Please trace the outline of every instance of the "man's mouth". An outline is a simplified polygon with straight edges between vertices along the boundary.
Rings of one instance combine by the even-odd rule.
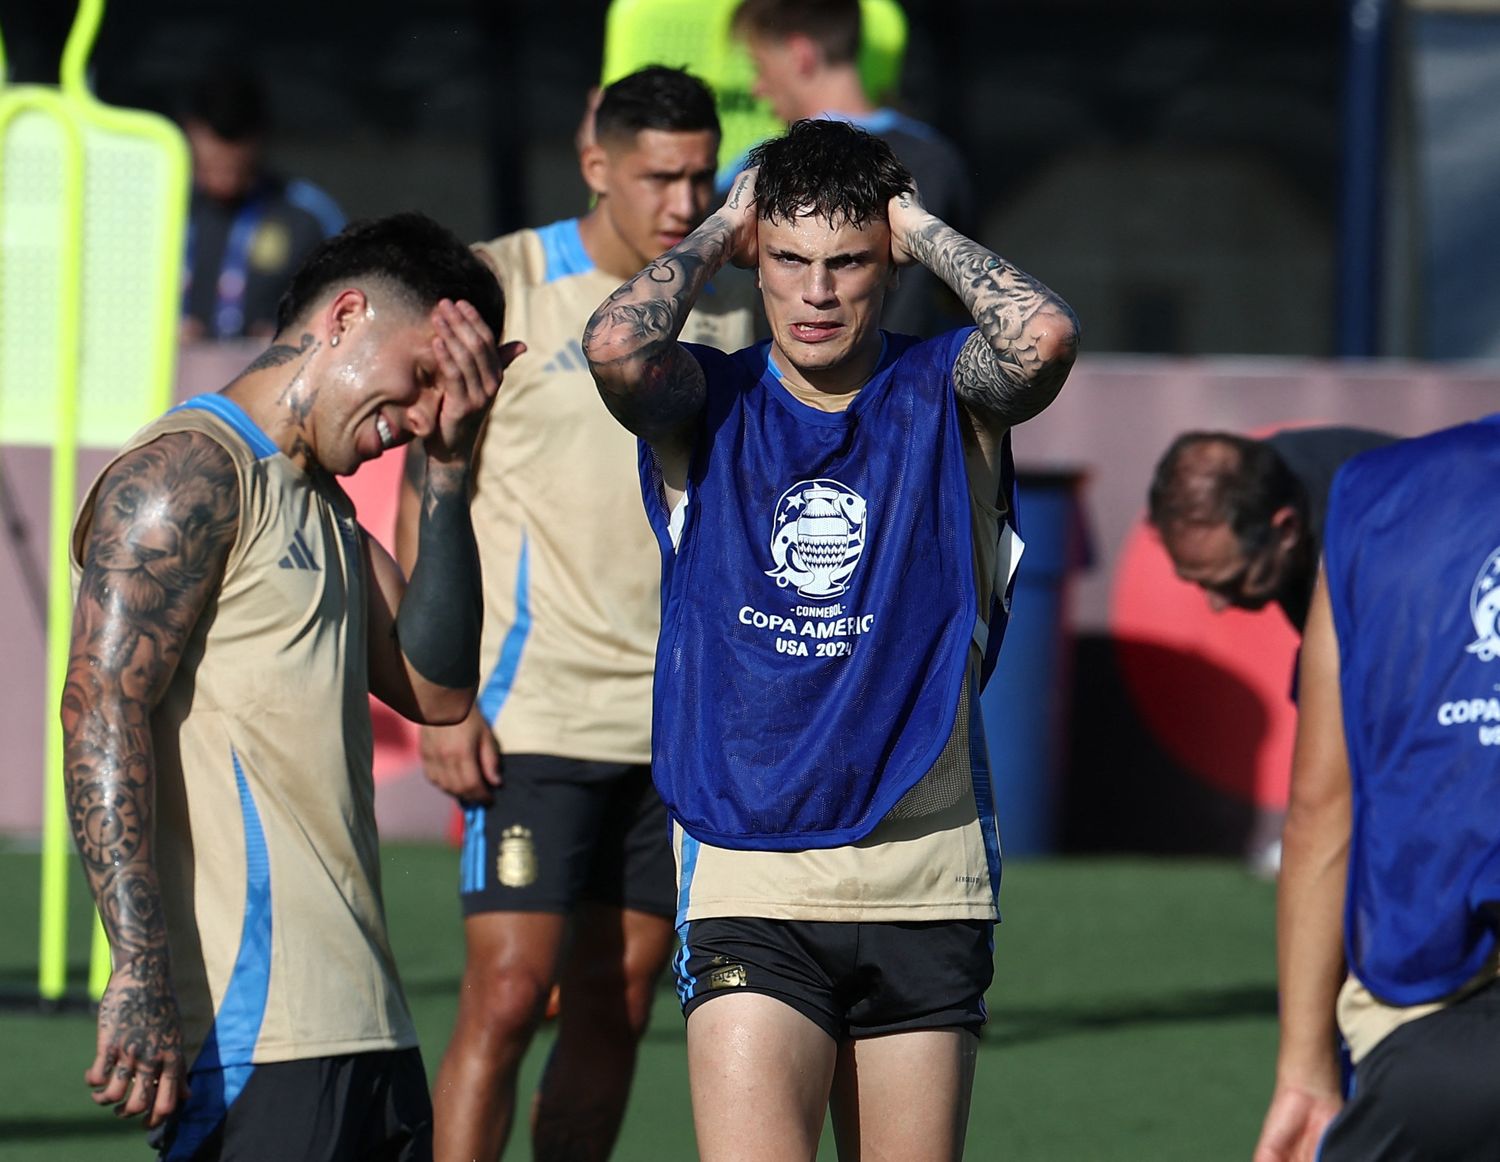
[[[383,415],[377,413],[375,417],[375,425],[383,449],[389,449],[395,445],[396,439],[388,423]]]
[[[807,323],[793,323],[790,328],[794,336],[801,341],[813,343],[824,341],[833,337],[842,329],[841,324],[833,322],[809,322]]]

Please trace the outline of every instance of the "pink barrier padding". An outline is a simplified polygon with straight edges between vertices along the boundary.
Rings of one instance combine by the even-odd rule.
[[[1298,638],[1279,608],[1273,606],[1254,612],[1231,609],[1214,614],[1200,588],[1179,580],[1154,530],[1145,523],[1144,515],[1127,537],[1118,559],[1111,614],[1115,650],[1132,704],[1157,740],[1185,769],[1227,794],[1264,808],[1285,809],[1297,711],[1290,698]]]

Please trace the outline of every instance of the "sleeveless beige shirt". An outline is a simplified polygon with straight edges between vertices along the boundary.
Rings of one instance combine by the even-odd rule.
[[[602,762],[649,763],[651,686],[660,615],[660,556],[640,495],[637,442],[604,407],[583,356],[580,339],[589,316],[619,286],[619,280],[595,268],[583,248],[576,219],[520,231],[475,247],[498,275],[506,297],[505,340],[522,339],[529,349],[508,369],[479,449],[471,510],[486,583],[479,707],[494,728],[502,751],[555,755]],[[688,318],[682,338],[733,351],[754,341],[755,295],[741,272],[725,271]]]
[[[241,410],[223,396],[205,396],[165,415],[131,438],[127,451],[174,432],[199,432],[220,444],[234,461],[240,492],[240,526],[219,591],[192,632],[173,680],[152,719],[156,766],[156,855],[187,1057],[232,1066],[407,1047],[417,1044],[387,938],[380,888],[367,673],[367,549],[351,503],[331,477],[310,478],[279,452]],[[82,507],[72,543],[75,583],[98,489],[96,481]]]

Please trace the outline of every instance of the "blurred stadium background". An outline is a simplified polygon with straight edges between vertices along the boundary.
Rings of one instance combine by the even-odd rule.
[[[975,1111],[976,1140],[1027,1158],[1219,1158],[1245,1154],[1269,1083],[1274,1006],[1269,886],[1246,878],[1240,866],[1283,801],[1293,719],[1286,693],[1296,643],[1277,610],[1209,616],[1200,593],[1177,582],[1141,520],[1151,464],[1174,434],[1194,426],[1260,433],[1295,424],[1342,421],[1414,435],[1500,407],[1500,134],[1500,0],[1045,0],[903,0],[911,28],[899,105],[941,129],[968,158],[982,202],[978,237],[1066,295],[1084,323],[1085,354],[1059,404],[1016,434],[1017,456],[1038,494],[1049,546],[1015,615],[1046,623],[1020,664],[1044,676],[1033,762],[1007,776],[1013,850],[1041,858],[1009,870],[993,1029]],[[277,0],[120,0],[105,13],[90,76],[104,102],[174,114],[200,65],[229,51],[264,75],[272,106],[271,163],[319,184],[353,217],[419,207],[475,239],[583,210],[571,138],[602,59],[605,0],[372,0],[344,10]],[[34,971],[34,842],[41,821],[44,625],[32,595],[46,552],[48,452],[0,437],[0,616],[7,657],[0,700],[0,827],[7,940],[0,987],[22,1004]],[[0,1072],[0,1140],[34,1141],[35,1157],[62,1158],[114,1141],[82,1105],[88,1020],[37,1023],[11,1009],[0,1020],[61,1070],[12,1059]],[[391,907],[433,1063],[444,1039],[459,962],[457,911],[441,846],[393,847]],[[386,836],[427,842],[444,835],[450,809],[422,780],[401,723],[380,718],[380,818]],[[51,83],[74,7],[67,0],[0,0],[9,82]],[[691,1145],[651,1135],[686,1111],[669,1002],[659,1011],[660,1084],[678,1104],[632,1120],[621,1157],[681,1156]],[[178,352],[178,395],[216,388],[242,367],[255,345],[190,344]],[[1114,1094],[1122,1122],[1094,1143],[1040,1136],[1101,1094]],[[397,465],[384,465],[357,481],[361,509],[379,534],[388,531]],[[1171,1131],[1196,1101],[1218,1137]],[[1213,857],[1144,864],[1118,855]],[[1144,1056],[1161,1067],[1124,1084]],[[106,451],[83,453],[86,477]]]

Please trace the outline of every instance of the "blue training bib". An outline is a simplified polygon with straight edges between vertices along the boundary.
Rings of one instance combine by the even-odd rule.
[[[1344,726],[1352,774],[1354,811],[1345,922],[1350,967],[1375,996],[1391,1004],[1410,1005],[1438,999],[1465,984],[1483,968],[1495,945],[1500,888],[1500,525],[1493,493],[1500,474],[1499,416],[1359,455],[1344,467],[1332,487],[1324,544],[1327,583],[1339,646]]]
[[[976,619],[969,489],[951,368],[971,328],[925,342],[889,335],[876,372],[845,411],[831,414],[800,403],[780,384],[765,344],[731,355],[691,346],[708,379],[707,403],[690,467],[685,510],[665,513],[653,456],[642,448],[642,486],[663,553],[663,627],[658,647],[653,718],[653,768],[658,787],[673,814],[694,838],[726,848],[785,850],[836,846],[860,840],[933,765],[951,733]]]

